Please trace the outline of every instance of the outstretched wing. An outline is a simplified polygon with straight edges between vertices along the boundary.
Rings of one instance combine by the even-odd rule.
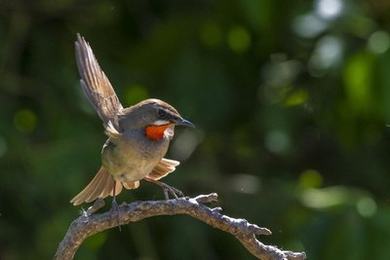
[[[90,46],[80,34],[77,34],[77,40],[75,43],[75,52],[77,64],[80,76],[81,77],[80,82],[83,91],[94,108],[104,123],[105,127],[108,127],[110,121],[117,130],[117,115],[123,108],[111,84],[105,74],[101,69],[96,59]]]
[[[162,158],[160,162],[155,166],[151,173],[149,173],[147,177],[148,177],[154,180],[158,180],[166,176],[170,173],[173,172],[180,163],[179,161],[163,158]]]

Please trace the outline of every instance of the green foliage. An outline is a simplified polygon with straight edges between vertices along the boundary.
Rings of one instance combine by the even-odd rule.
[[[97,57],[125,106],[149,97],[157,97],[167,101],[197,125],[197,130],[178,129],[168,157],[184,161],[175,173],[164,180],[191,195],[215,191],[220,194],[222,206],[227,213],[272,229],[274,234],[264,241],[293,250],[305,250],[310,259],[390,259],[390,208],[389,204],[390,170],[390,129],[386,126],[390,121],[390,6],[387,1],[353,1],[331,0],[301,1],[260,0],[224,1],[85,1],[65,0],[23,1],[0,1],[0,231],[0,259],[50,259],[69,224],[81,211],[67,203],[94,175],[100,164],[100,149],[105,140],[101,123],[81,91],[74,58],[73,43],[79,31],[91,44]],[[251,257],[234,238],[187,217],[176,216],[151,219],[90,237],[80,248],[76,259],[247,259]],[[164,198],[159,188],[143,183],[139,190],[122,192],[118,201]]]

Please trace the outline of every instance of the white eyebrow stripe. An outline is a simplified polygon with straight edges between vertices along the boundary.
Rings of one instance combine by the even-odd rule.
[[[166,120],[157,120],[153,122],[153,125],[159,125],[157,126],[161,125],[165,125],[170,123],[170,121]]]

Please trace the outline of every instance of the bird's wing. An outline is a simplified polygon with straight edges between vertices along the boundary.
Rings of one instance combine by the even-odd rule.
[[[180,163],[179,161],[162,158],[160,162],[155,166],[151,173],[149,173],[147,177],[148,177],[154,180],[158,180],[166,176],[170,173],[173,172]]]
[[[106,128],[111,120],[114,127],[118,129],[117,124],[117,116],[123,108],[110,82],[100,67],[96,59],[90,46],[80,34],[77,34],[77,40],[75,43],[75,52],[77,65],[81,79],[80,82],[83,91],[94,108],[104,123]]]

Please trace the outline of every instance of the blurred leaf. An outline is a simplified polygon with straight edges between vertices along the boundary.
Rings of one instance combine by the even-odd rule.
[[[37,122],[37,118],[36,114],[32,111],[28,109],[23,109],[18,111],[17,111],[14,117],[14,122],[16,129],[17,129],[22,132],[26,133],[30,133],[35,129]]]
[[[319,172],[315,170],[311,169],[308,169],[301,173],[299,180],[299,184],[303,189],[314,188],[320,188],[323,183],[323,178]]]
[[[285,98],[284,103],[287,106],[295,106],[304,104],[308,99],[309,97],[309,95],[307,91],[302,89],[299,89],[294,91]]]
[[[372,83],[372,79],[373,57],[366,52],[362,52],[356,54],[350,58],[346,66],[344,73],[344,78],[346,94],[351,108],[357,112],[367,113],[372,112],[368,110],[370,110],[370,106],[372,103],[372,94],[373,88]]]
[[[228,43],[230,48],[234,51],[238,53],[241,53],[246,51],[250,46],[251,42],[251,38],[249,33],[244,27],[240,26],[235,26],[230,29],[230,30],[228,34]]]

